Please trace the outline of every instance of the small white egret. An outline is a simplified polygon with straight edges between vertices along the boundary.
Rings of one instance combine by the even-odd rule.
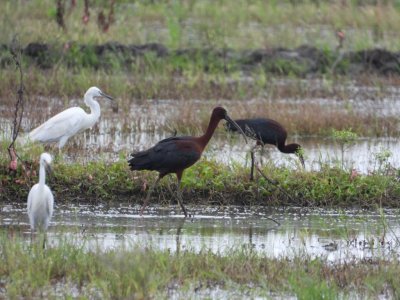
[[[32,187],[28,195],[27,206],[28,214],[31,228],[32,232],[37,229],[45,231],[47,229],[48,225],[53,213],[54,199],[53,195],[49,187],[45,184],[45,180],[46,174],[45,168],[50,171],[50,164],[52,160],[50,154],[46,153],[42,153],[40,157],[39,182]]]
[[[32,141],[38,141],[44,143],[59,142],[58,148],[61,149],[66,143],[69,138],[80,132],[92,127],[96,123],[100,116],[101,112],[99,103],[93,98],[98,97],[104,97],[113,100],[111,96],[105,94],[98,87],[90,87],[84,95],[85,104],[90,107],[90,114],[86,113],[81,107],[72,107],[61,112],[54,116],[38,127],[33,130],[29,133],[29,139]]]

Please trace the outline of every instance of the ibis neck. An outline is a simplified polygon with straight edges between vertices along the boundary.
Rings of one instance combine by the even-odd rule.
[[[45,183],[46,172],[45,171],[44,162],[42,162],[40,163],[39,176],[39,187],[42,188],[44,187]]]
[[[203,136],[202,134],[198,139],[203,150],[205,148],[212,136],[220,120],[215,118],[211,117],[209,124],[206,131]]]

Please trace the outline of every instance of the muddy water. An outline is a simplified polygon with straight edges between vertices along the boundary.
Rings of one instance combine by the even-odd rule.
[[[268,209],[261,207],[188,207],[195,217],[189,219],[184,219],[178,207],[150,207],[141,218],[138,214],[139,207],[122,204],[118,206],[57,206],[49,231],[49,242],[53,244],[66,237],[72,238],[77,243],[84,243],[88,248],[97,247],[104,249],[140,246],[173,251],[174,252],[188,250],[197,252],[206,249],[216,253],[228,254],[231,248],[244,247],[271,257],[292,257],[298,255],[308,255],[312,257],[322,257],[333,262],[379,257],[391,258],[400,257],[400,222],[397,210],[388,210],[383,212],[359,211],[310,210],[293,208],[287,209]],[[6,205],[1,207],[0,222],[2,230],[17,230],[29,240],[29,228],[25,205]]]

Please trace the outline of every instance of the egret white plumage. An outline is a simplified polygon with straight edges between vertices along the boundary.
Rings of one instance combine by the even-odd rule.
[[[46,171],[45,169],[51,170],[50,166],[52,159],[49,153],[42,153],[40,157],[39,182],[32,187],[28,195],[27,206],[28,214],[32,231],[37,230],[46,230],[53,213],[54,199],[53,195],[49,187],[45,183]]]
[[[32,141],[38,141],[44,143],[59,142],[58,148],[61,149],[65,145],[69,138],[80,132],[92,127],[98,120],[101,114],[100,105],[95,99],[97,97],[104,97],[113,100],[112,97],[104,93],[98,87],[90,87],[84,95],[84,101],[86,105],[90,107],[91,112],[89,114],[79,107],[72,107],[61,112],[54,116],[38,127],[33,130],[29,133],[29,139]]]

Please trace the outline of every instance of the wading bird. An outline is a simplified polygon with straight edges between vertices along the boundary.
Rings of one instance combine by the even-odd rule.
[[[38,127],[33,130],[29,133],[29,139],[32,141],[38,141],[44,143],[59,142],[58,148],[61,149],[65,145],[69,138],[80,132],[92,127],[96,123],[99,118],[101,113],[99,103],[94,99],[97,97],[104,97],[113,100],[112,97],[105,94],[98,87],[90,87],[84,95],[85,104],[90,107],[91,113],[87,114],[81,107],[72,107],[61,112],[54,116]]]
[[[221,107],[217,107],[213,110],[206,133],[199,137],[186,136],[178,137],[172,137],[162,140],[150,149],[143,151],[131,154],[131,158],[128,161],[131,170],[153,170],[159,172],[159,177],[149,189],[140,213],[142,215],[151,194],[154,188],[161,179],[168,174],[175,173],[178,179],[177,194],[178,202],[186,218],[187,216],[187,211],[183,203],[180,187],[181,180],[184,170],[197,162],[200,158],[204,149],[211,138],[220,120],[225,119],[232,127],[236,127],[238,131],[243,133],[241,129],[228,115],[226,110]]]
[[[51,171],[50,166],[52,159],[49,153],[42,153],[40,157],[39,182],[32,187],[28,195],[27,206],[28,214],[31,228],[32,232],[36,230],[42,231],[46,231],[50,220],[52,216],[53,212],[54,199],[50,188],[45,184],[46,170]]]
[[[246,135],[252,139],[256,140],[256,144],[251,150],[251,167],[250,180],[254,180],[254,149],[259,145],[263,147],[266,144],[270,144],[276,146],[280,152],[285,153],[292,153],[298,156],[303,167],[304,167],[304,159],[302,153],[302,149],[300,145],[296,143],[285,145],[286,140],[287,136],[287,132],[283,126],[279,123],[271,119],[263,118],[257,118],[253,119],[240,119],[235,121]],[[237,128],[229,123],[227,123],[226,128],[230,131],[237,131]]]

